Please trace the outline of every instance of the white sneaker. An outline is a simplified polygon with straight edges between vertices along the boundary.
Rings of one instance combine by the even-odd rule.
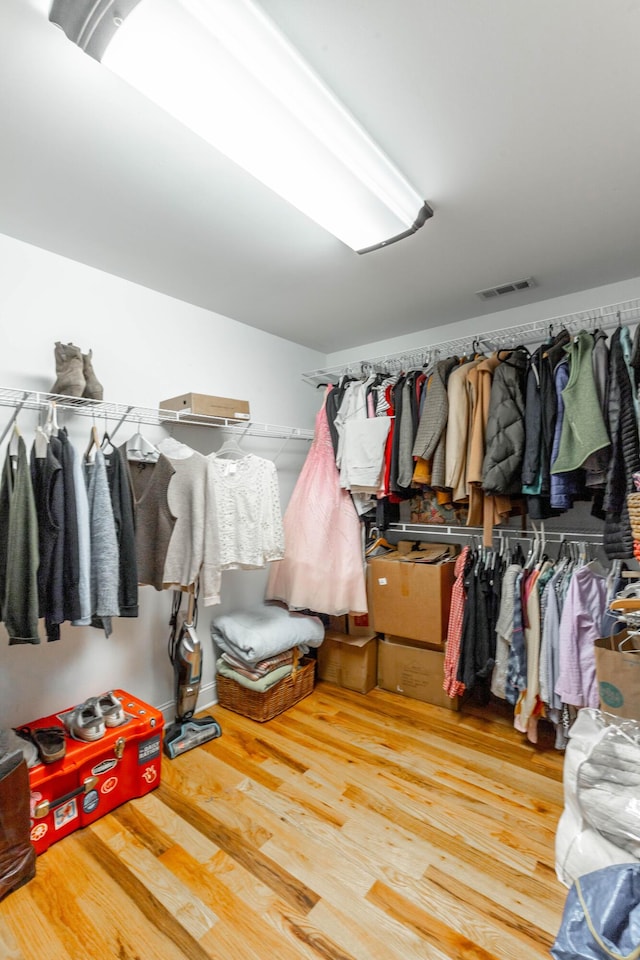
[[[107,728],[115,727],[125,723],[126,717],[121,702],[111,690],[97,697],[97,706]]]
[[[71,737],[79,741],[92,742],[102,738],[106,732],[105,723],[97,703],[97,698],[92,698],[61,717]]]

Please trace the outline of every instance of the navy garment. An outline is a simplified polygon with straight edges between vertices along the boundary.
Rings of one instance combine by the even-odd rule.
[[[560,929],[551,951],[554,960],[602,960],[633,958],[637,957],[640,943],[640,862],[608,866],[589,873],[578,878],[567,895]]]
[[[625,360],[621,341],[623,328],[618,327],[613,333],[610,346],[609,397],[609,432],[611,439],[610,459],[603,505],[606,512],[604,532],[604,547],[608,559],[624,559],[633,557],[633,539],[625,494],[634,490],[632,474],[640,469],[640,453],[632,385]]]
[[[64,620],[63,584],[64,550],[64,498],[62,468],[58,455],[62,444],[55,436],[47,444],[44,458],[36,456],[36,443],[31,448],[31,474],[38,524],[39,556],[38,581],[39,614],[45,621],[45,626],[48,642],[60,639],[60,625]]]

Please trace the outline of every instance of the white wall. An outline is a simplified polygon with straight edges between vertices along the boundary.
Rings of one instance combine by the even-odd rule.
[[[54,342],[60,340],[93,349],[95,370],[105,389],[105,400],[156,408],[161,399],[192,391],[248,399],[254,421],[312,429],[319,402],[318,394],[300,379],[300,372],[325,364],[322,354],[10,238],[0,234],[0,308],[3,330],[0,351],[0,386],[50,391],[55,379]],[[4,628],[0,627],[0,727],[13,726],[62,709],[117,686],[157,706],[166,707],[173,702],[173,678],[167,654],[168,622],[171,594],[140,588],[140,617],[136,620],[114,620],[114,632],[108,640],[96,629],[63,626],[60,642],[9,646]],[[213,657],[209,634],[211,616],[261,601],[268,571],[235,571],[223,573],[221,606],[200,609],[198,632],[206,656],[200,705],[210,702],[213,695]],[[280,439],[245,438],[242,445],[255,454],[277,459],[283,511],[309,447],[306,441],[290,440],[284,448]],[[220,446],[225,436],[215,428],[173,426],[174,437],[206,453]],[[85,450],[92,424],[91,418],[61,414],[79,451]],[[18,422],[29,446],[39,414],[23,410]],[[154,443],[167,433],[161,426],[142,426],[143,433]],[[116,439],[122,442],[138,428],[135,424],[123,424]],[[0,433],[13,410],[0,406]],[[4,460],[6,441],[0,452],[0,461]]]
[[[477,336],[485,332],[537,321],[542,321],[569,314],[640,298],[640,277],[629,280],[585,290],[564,296],[509,308],[501,311],[464,320],[451,324],[431,327],[412,334],[369,343],[358,347],[335,352],[327,356],[327,368],[362,360],[416,350],[453,339]],[[513,298],[517,303],[517,294],[508,294],[505,299]]]

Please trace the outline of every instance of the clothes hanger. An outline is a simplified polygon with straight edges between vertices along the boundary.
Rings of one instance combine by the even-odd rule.
[[[58,432],[59,428],[57,417],[57,406],[56,401],[49,401],[47,415],[43,429],[45,434],[49,437]]]
[[[43,459],[46,457],[47,449],[49,442],[49,437],[42,426],[37,426],[36,429],[34,443],[34,451],[36,459]]]
[[[89,443],[84,455],[84,462],[92,462],[91,454],[95,447],[96,451],[100,449],[100,441],[97,426],[94,424],[91,429],[90,438]]]
[[[243,451],[235,437],[229,437],[214,455],[218,458],[225,459],[244,459],[248,454],[244,451]]]
[[[127,461],[146,463],[155,463],[159,459],[160,451],[143,436],[140,431],[140,422],[138,422],[138,430],[126,441],[125,448]]]
[[[19,441],[22,437],[17,420],[17,418],[14,422],[8,446],[8,450],[9,456],[17,456],[19,447]]]

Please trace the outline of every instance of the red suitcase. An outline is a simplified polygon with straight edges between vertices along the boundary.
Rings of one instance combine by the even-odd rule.
[[[52,844],[79,828],[86,826],[128,800],[148,793],[160,784],[163,717],[161,712],[122,690],[114,690],[115,695],[121,700],[126,716],[125,722],[114,728],[107,728],[104,736],[95,742],[80,742],[68,736],[65,758],[50,764],[39,763],[29,769],[31,797],[31,839],[37,854],[41,854]],[[28,725],[31,729],[61,725],[65,711],[35,721]]]

